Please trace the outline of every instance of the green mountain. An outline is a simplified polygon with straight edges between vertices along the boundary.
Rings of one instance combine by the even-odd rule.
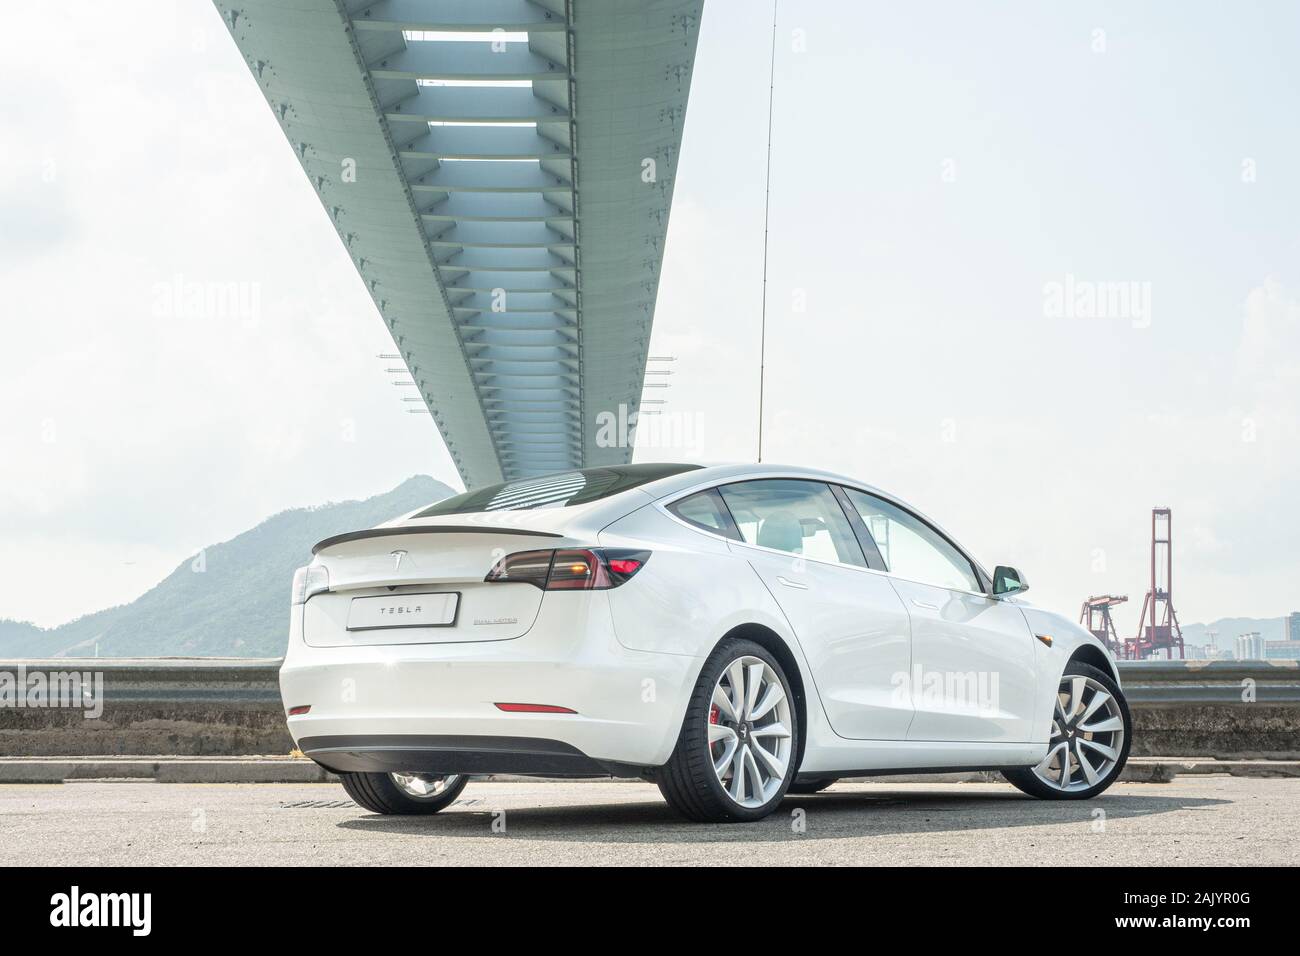
[[[207,547],[199,557],[186,560],[155,587],[131,603],[90,614],[55,628],[45,629],[26,622],[0,619],[0,658],[95,656],[112,657],[197,656],[280,657],[286,647],[291,579],[295,569],[309,561],[311,545],[330,535],[372,527],[455,493],[448,486],[427,476],[414,476],[391,491],[362,501],[348,501],[284,511],[226,542]]]

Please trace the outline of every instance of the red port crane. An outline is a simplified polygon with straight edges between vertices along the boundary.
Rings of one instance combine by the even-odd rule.
[[[1150,567],[1151,582],[1142,607],[1137,636],[1124,641],[1124,657],[1131,660],[1140,660],[1163,649],[1168,659],[1173,659],[1173,650],[1177,647],[1179,660],[1185,658],[1184,643],[1172,599],[1172,525],[1171,508],[1154,508],[1152,514],[1152,537]]]
[[[1111,613],[1111,608],[1128,601],[1128,595],[1102,595],[1089,597],[1082,606],[1080,621],[1089,631],[1101,641],[1114,656],[1121,657],[1124,651],[1124,642],[1118,635]]]

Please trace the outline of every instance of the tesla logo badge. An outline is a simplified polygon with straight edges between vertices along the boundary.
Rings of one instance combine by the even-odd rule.
[[[400,570],[403,559],[407,556],[408,552],[404,550],[395,550],[389,553],[394,557],[394,571]]]

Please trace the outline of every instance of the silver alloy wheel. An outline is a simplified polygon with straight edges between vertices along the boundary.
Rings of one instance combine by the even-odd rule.
[[[780,678],[771,666],[757,657],[743,656],[731,662],[723,671],[714,687],[709,715],[708,733],[709,749],[717,778],[732,801],[743,807],[754,808],[764,805],[774,797],[789,771],[792,753],[792,741],[790,703]]]
[[[389,777],[398,789],[406,796],[413,799],[433,799],[443,796],[459,779],[459,775],[439,775],[423,773],[389,773]]]
[[[1089,677],[1066,674],[1059,685],[1053,720],[1052,734],[1047,755],[1034,769],[1036,776],[1047,785],[1062,792],[1086,790],[1107,779],[1113,772],[1124,746],[1124,722],[1118,699],[1099,682]]]

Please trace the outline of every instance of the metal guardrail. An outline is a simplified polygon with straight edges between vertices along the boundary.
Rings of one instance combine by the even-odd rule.
[[[281,706],[278,676],[281,659],[192,658],[117,659],[97,658],[57,658],[0,661],[0,673],[39,672],[47,674],[62,672],[102,675],[104,703],[186,703]]]
[[[142,754],[184,756],[287,754],[292,747],[278,685],[279,659],[71,659],[0,661],[0,673],[43,672],[47,680],[60,672],[91,673],[103,714],[88,720],[78,707],[0,706],[0,756],[57,758]],[[1120,663],[1121,677],[1132,707],[1135,727],[1134,755],[1300,758],[1300,665],[1296,662],[1164,661]]]
[[[1248,678],[1300,683],[1300,660],[1245,660],[1146,660],[1142,661],[1119,661],[1118,665],[1123,681],[1139,680],[1145,683],[1183,681],[1190,679],[1237,680]]]
[[[1300,661],[1220,661],[1178,660],[1172,661],[1122,661],[1118,664],[1125,693],[1132,707],[1221,706],[1269,705],[1274,706],[1300,706]]]

